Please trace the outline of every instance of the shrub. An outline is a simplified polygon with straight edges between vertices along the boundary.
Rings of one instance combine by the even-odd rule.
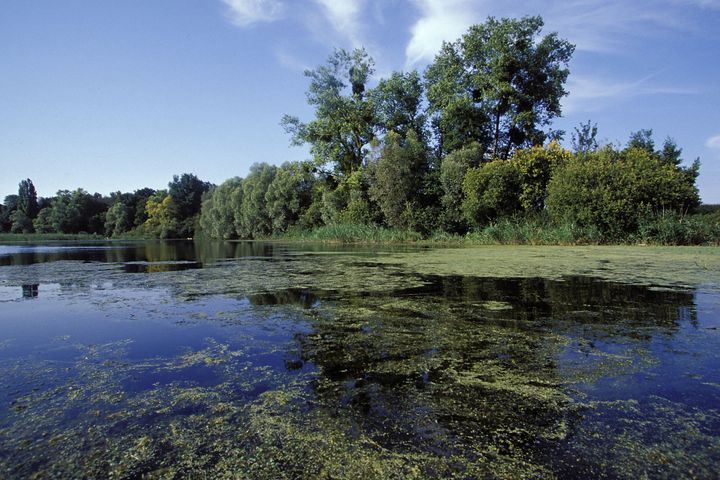
[[[464,200],[462,204],[462,210],[465,217],[472,227],[480,227],[500,217],[512,215],[521,209],[520,196],[522,189],[522,176],[516,165],[512,162],[501,160],[496,160],[479,167],[470,169],[466,174],[463,185]]]

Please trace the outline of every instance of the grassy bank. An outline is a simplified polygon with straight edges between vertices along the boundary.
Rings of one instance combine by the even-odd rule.
[[[579,226],[573,223],[554,223],[542,218],[510,218],[491,223],[481,229],[462,235],[437,232],[424,237],[417,232],[364,225],[345,224],[325,226],[309,231],[298,231],[272,238],[282,240],[339,243],[410,243],[464,245],[632,245],[637,244],[660,245],[720,245],[720,216],[714,215],[695,215],[682,218],[671,215],[659,215],[643,222],[635,233],[620,235],[602,232],[596,228]]]
[[[33,242],[56,241],[90,241],[105,240],[106,238],[100,235],[92,234],[73,234],[51,233],[16,234],[6,233],[0,233],[0,242]]]

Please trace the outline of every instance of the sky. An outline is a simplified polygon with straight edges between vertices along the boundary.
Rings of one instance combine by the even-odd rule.
[[[576,46],[561,117],[552,126],[566,130],[566,146],[574,127],[588,120],[597,123],[599,140],[624,145],[633,130],[652,128],[658,145],[669,135],[682,147],[686,162],[701,158],[700,191],[704,203],[720,203],[720,0],[151,0],[1,0],[0,5],[0,197],[16,193],[19,180],[31,178],[40,196],[53,196],[57,190],[83,188],[91,192],[132,191],[143,187],[166,188],[173,175],[188,172],[217,184],[232,176],[245,176],[253,162],[279,163],[308,158],[308,148],[292,147],[279,122],[284,113],[312,119],[305,95],[308,82],[302,71],[322,65],[334,48],[365,47],[377,63],[374,82],[394,71],[425,70],[444,41],[455,41],[472,25],[489,17],[543,16],[546,33],[555,31]]]

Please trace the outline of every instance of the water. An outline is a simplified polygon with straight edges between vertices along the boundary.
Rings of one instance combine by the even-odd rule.
[[[606,249],[554,253],[584,259],[577,265],[542,275],[528,274],[531,258],[545,257],[545,250],[500,249],[493,253],[521,264],[514,275],[495,276],[489,256],[474,274],[450,274],[441,259],[467,255],[468,262],[491,251],[291,245],[253,242],[218,243],[158,242],[0,246],[0,478],[184,478],[200,476],[242,478],[637,478],[715,478],[720,476],[720,297],[714,271],[699,260],[677,265],[679,273],[697,267],[699,275],[675,274],[673,280],[641,281]]]

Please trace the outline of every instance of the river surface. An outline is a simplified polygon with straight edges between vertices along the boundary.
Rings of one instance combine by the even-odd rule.
[[[409,247],[352,247],[251,242],[203,243],[184,242],[0,244],[0,478],[363,478],[668,478],[720,478],[720,290],[717,249],[479,247],[464,249]]]

